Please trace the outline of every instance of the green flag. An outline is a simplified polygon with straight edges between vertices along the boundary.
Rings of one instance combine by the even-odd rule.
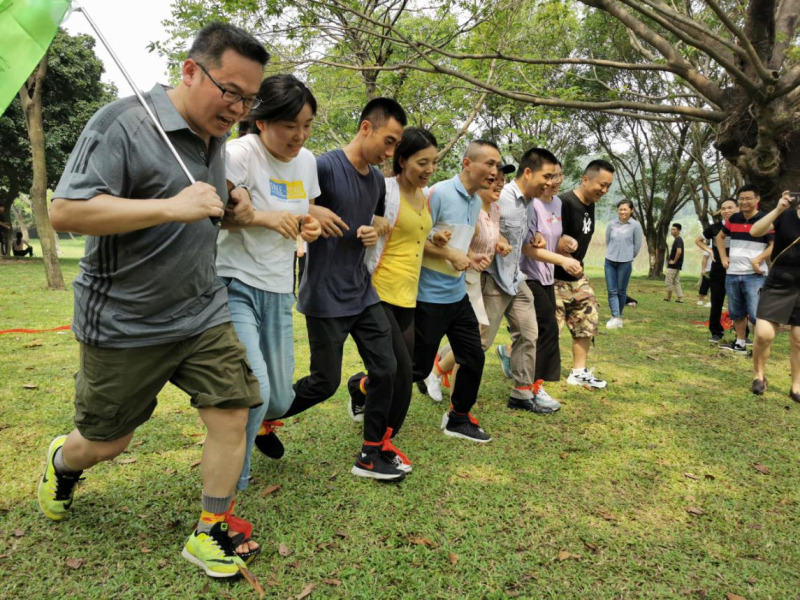
[[[70,0],[0,0],[0,114],[2,114],[41,60],[52,41],[62,20],[70,7]]]

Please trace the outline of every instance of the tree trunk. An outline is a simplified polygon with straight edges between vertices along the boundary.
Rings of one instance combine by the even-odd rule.
[[[667,253],[667,247],[663,240],[665,239],[659,232],[647,232],[645,235],[647,243],[649,255],[649,270],[648,277],[654,279],[663,279],[664,275],[663,271]]]
[[[30,241],[29,232],[22,213],[16,206],[15,204],[12,204],[11,207],[12,214],[16,220],[18,229],[22,232],[23,239],[27,242]]]
[[[27,81],[19,93],[26,121],[26,125],[31,146],[33,169],[33,184],[30,191],[30,195],[33,213],[41,245],[48,287],[52,290],[65,290],[65,285],[57,254],[57,249],[54,239],[55,233],[50,222],[47,201],[47,179],[44,131],[42,113],[42,100],[44,81],[47,71],[47,53],[35,71]]]

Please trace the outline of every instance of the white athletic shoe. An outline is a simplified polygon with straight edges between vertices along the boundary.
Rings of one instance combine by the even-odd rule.
[[[704,301],[700,300],[699,299],[696,303],[697,306],[704,306]]]
[[[533,399],[535,404],[552,412],[556,412],[561,408],[561,404],[550,396],[545,390],[543,386],[540,386],[538,392]]]
[[[617,329],[623,327],[623,320],[618,317],[614,317],[606,323],[606,329]]]
[[[441,381],[441,377],[437,377],[433,372],[423,381],[427,389],[427,393],[434,401],[438,402],[442,401]]]
[[[606,388],[608,382],[596,378],[593,374],[593,369],[589,370],[585,369],[577,374],[573,371],[567,378],[567,384],[572,385],[590,386],[591,388],[600,389]]]

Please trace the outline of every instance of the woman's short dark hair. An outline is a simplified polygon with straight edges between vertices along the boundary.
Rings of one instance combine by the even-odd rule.
[[[631,211],[635,211],[634,205],[632,201],[628,199],[622,199],[617,205],[618,210],[622,205],[628,205]]]
[[[397,175],[402,174],[402,167],[399,160],[406,160],[418,152],[432,146],[438,148],[438,144],[436,138],[427,130],[420,128],[412,127],[404,130],[403,136],[394,153],[393,166],[393,172]]]
[[[259,89],[258,96],[261,100],[261,104],[249,112],[246,121],[252,125],[257,121],[273,122],[294,120],[307,103],[315,116],[317,111],[317,102],[309,88],[292,74],[281,74],[268,77],[262,83]],[[250,126],[249,131],[257,134],[257,128]]]

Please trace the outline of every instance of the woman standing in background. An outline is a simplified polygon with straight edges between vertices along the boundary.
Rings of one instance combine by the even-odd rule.
[[[643,231],[640,224],[633,218],[634,209],[631,200],[623,200],[617,204],[618,218],[607,225],[606,234],[605,278],[608,292],[608,298],[612,317],[606,324],[607,329],[614,329],[623,327],[622,313],[627,301],[627,288],[631,274],[633,261],[641,249],[643,238]]]

